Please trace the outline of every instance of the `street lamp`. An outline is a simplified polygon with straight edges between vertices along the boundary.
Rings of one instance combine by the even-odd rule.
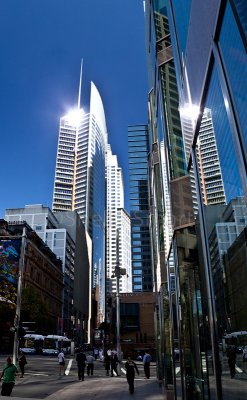
[[[14,329],[15,335],[14,333],[13,353],[13,363],[15,364],[17,359],[18,353],[19,336],[20,316],[21,309],[22,291],[23,276],[25,263],[25,251],[27,235],[26,231],[26,227],[24,225],[23,230],[22,237],[21,252],[19,262],[19,272],[18,281],[17,294],[16,309],[16,313],[14,323]]]
[[[116,286],[116,326],[117,346],[117,355],[119,360],[121,360],[121,353],[120,334],[120,302],[119,285],[120,279],[122,275],[126,275],[126,269],[124,268],[120,268],[119,263],[120,265],[119,258],[119,236],[120,230],[118,227],[117,231],[116,242],[116,258],[117,260],[115,268]]]

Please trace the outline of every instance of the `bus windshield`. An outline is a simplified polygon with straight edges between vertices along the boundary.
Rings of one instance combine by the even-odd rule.
[[[44,341],[44,337],[43,335],[35,334],[27,334],[21,339],[20,344],[20,351],[21,351],[26,354],[42,354],[42,350]]]
[[[44,338],[43,354],[46,355],[58,355],[62,348],[65,354],[66,354],[70,353],[71,347],[71,340],[64,336],[54,335],[49,335]]]

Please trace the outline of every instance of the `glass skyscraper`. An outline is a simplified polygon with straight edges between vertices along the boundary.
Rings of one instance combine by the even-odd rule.
[[[105,187],[105,157],[107,145],[107,131],[103,104],[99,93],[95,85],[91,81],[90,107],[89,112],[85,113],[82,108],[69,113],[61,118],[59,133],[54,187],[53,200],[53,211],[57,211],[76,210],[85,226],[86,231],[88,232],[93,242],[92,279],[92,288],[97,289],[98,297],[98,303],[97,316],[98,322],[103,322],[105,313],[105,252],[104,248],[105,230],[105,204],[106,200]]]
[[[152,130],[164,136],[165,159],[169,179],[162,181],[170,187],[172,211],[173,234],[169,255],[166,264],[166,277],[159,293],[163,295],[160,307],[166,317],[159,333],[164,335],[165,349],[161,348],[161,360],[164,353],[164,372],[166,388],[170,399],[205,399],[246,398],[247,385],[240,347],[247,346],[247,335],[242,332],[247,330],[247,319],[243,311],[247,305],[246,244],[246,226],[231,244],[228,239],[229,229],[222,225],[220,235],[212,235],[222,222],[221,206],[215,204],[219,199],[228,206],[227,224],[232,224],[236,217],[236,210],[228,205],[237,201],[245,208],[247,188],[247,141],[246,118],[247,60],[246,53],[247,45],[246,28],[247,24],[246,1],[228,0],[217,0],[212,2],[184,0],[146,0],[149,67],[154,96],[149,99]],[[169,104],[169,92],[173,87],[163,86],[165,104],[169,106],[159,116],[162,78],[161,62],[167,63],[172,56],[176,75],[178,99],[177,106],[180,116],[186,156],[185,174],[176,177],[173,173],[180,164],[173,162],[177,152],[173,153],[171,148],[175,141],[167,140],[168,129],[175,129],[169,122],[169,111],[174,103]],[[185,186],[186,174],[193,172],[197,197],[197,213],[186,220],[180,212],[190,201],[189,186]],[[169,26],[169,30],[159,31],[157,23],[163,18]],[[207,157],[207,184],[202,178],[201,169]],[[208,135],[213,126],[215,144],[211,147]],[[228,361],[234,351],[236,358],[230,370]],[[215,268],[217,251],[221,260],[220,268]],[[240,215],[239,223],[247,225],[246,216]],[[210,109],[210,126],[206,123],[205,116]],[[205,192],[213,196],[206,205]],[[171,276],[175,277],[174,293],[172,291]],[[181,207],[176,206],[185,194]],[[200,132],[203,132],[204,139],[200,141]],[[179,349],[179,360],[174,356]],[[166,45],[161,50],[160,41]]]
[[[128,152],[129,174],[130,207],[131,229],[131,242],[132,264],[132,288],[134,292],[153,291],[153,285],[151,247],[149,221],[150,215],[148,188],[148,166],[149,142],[148,129],[147,125],[128,126]]]

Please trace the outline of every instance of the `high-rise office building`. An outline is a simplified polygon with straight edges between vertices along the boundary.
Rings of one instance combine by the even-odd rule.
[[[118,165],[117,156],[112,154],[110,145],[108,144],[106,158],[106,188],[107,193],[106,212],[106,293],[108,294],[116,292],[116,278],[113,276],[117,265],[122,268],[126,268],[126,275],[121,276],[119,288],[119,292],[131,292],[132,290],[131,254],[130,233],[130,218],[124,209],[124,188],[122,170]]]
[[[91,82],[90,104],[88,113],[85,113],[81,108],[69,113],[60,119],[60,123],[53,199],[53,211],[57,211],[76,210],[82,221],[93,242],[92,279],[92,288],[97,288],[96,292],[98,297],[97,319],[97,323],[102,322],[104,318],[105,284],[105,204],[106,200],[105,191],[105,156],[107,144],[107,133],[105,117],[103,105],[100,95],[95,85]],[[80,93],[79,97],[78,106],[80,103]]]
[[[238,245],[238,237],[243,238],[243,232],[239,235],[227,251],[227,255],[222,261],[228,260],[226,269],[224,264],[216,268],[216,254],[212,253],[214,244],[208,228],[211,222],[209,213],[205,212],[205,193],[214,195],[216,184],[218,188],[218,194],[227,205],[239,196],[246,204],[247,182],[247,126],[246,121],[247,59],[246,55],[247,43],[246,27],[247,23],[246,2],[239,0],[206,2],[202,0],[181,2],[174,0],[162,0],[159,5],[167,6],[179,93],[179,106],[184,136],[186,132],[187,166],[189,170],[194,169],[198,209],[196,232],[199,251],[199,261],[200,279],[191,283],[190,288],[199,286],[200,300],[199,308],[197,295],[197,319],[202,323],[200,328],[198,346],[191,351],[192,356],[199,350],[200,360],[204,357],[212,357],[213,373],[201,374],[200,397],[213,397],[218,400],[228,397],[236,398],[234,387],[228,386],[225,378],[230,375],[227,365],[221,362],[224,356],[217,344],[224,339],[224,333],[220,326],[221,322],[227,320],[226,329],[230,333],[236,322],[241,320],[243,307],[246,307],[246,298],[237,296],[232,292],[230,306],[225,309],[221,307],[221,319],[217,319],[217,305],[214,299],[224,296],[223,287],[239,289],[240,279],[237,286],[235,281],[240,274],[245,275],[243,246]],[[214,161],[214,154],[211,154],[212,170],[213,174],[218,175],[217,179],[210,181],[212,192],[202,190],[200,168],[200,134],[205,128],[205,115],[210,109],[211,126],[213,127],[218,159]],[[198,372],[194,366],[187,372],[188,364],[181,361],[181,371],[182,399],[196,398],[196,384],[190,394],[188,390],[189,384],[187,377],[198,381]],[[230,226],[225,226],[221,236],[226,244]],[[211,138],[207,141],[205,136],[205,141],[201,149],[212,151],[209,147]],[[244,396],[246,388],[240,383],[237,392]],[[208,341],[203,343],[203,330],[207,333]],[[242,279],[241,294],[244,286],[246,291],[246,279]],[[186,336],[185,332],[180,336],[183,341]],[[211,205],[217,213],[217,205]],[[235,261],[241,255],[241,263]],[[221,177],[216,169],[220,166]],[[157,6],[158,2],[153,1],[153,7]],[[222,267],[228,272],[222,274]],[[183,121],[186,120],[187,133]],[[207,172],[208,178],[210,174],[208,168]],[[232,207],[231,213],[236,213]],[[190,127],[187,121],[191,120]],[[209,199],[215,201],[216,197]],[[234,305],[235,300],[239,303]]]
[[[149,224],[150,214],[148,188],[148,164],[149,144],[148,127],[145,125],[128,126],[128,152],[129,170],[130,204],[131,232],[132,271],[133,292],[142,291],[153,291],[153,286],[152,262],[151,251],[151,241]]]

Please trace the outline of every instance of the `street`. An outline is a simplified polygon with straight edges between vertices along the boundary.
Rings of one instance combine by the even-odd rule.
[[[65,375],[59,377],[59,369],[57,357],[35,356],[27,357],[28,364],[26,365],[24,378],[20,378],[20,373],[16,378],[16,383],[11,396],[13,400],[18,398],[27,399],[66,400],[81,400],[82,394],[86,400],[93,399],[98,399],[117,400],[128,400],[130,396],[123,366],[121,367],[121,377],[108,377],[105,373],[104,364],[100,361],[95,361],[94,375],[89,377],[85,374],[85,382],[78,381],[77,370],[77,365],[74,356],[66,356],[66,364]],[[156,367],[155,363],[151,363],[151,379],[145,379],[142,361],[137,363],[140,375],[135,378],[135,400],[165,400],[164,387],[160,387],[156,378]],[[244,373],[240,373],[237,369],[235,379],[230,379],[230,375],[228,370],[226,360],[224,360],[222,374],[223,396],[224,400],[245,400],[247,391],[247,380]],[[5,362],[6,356],[0,356],[0,371]],[[214,377],[211,374],[210,379],[211,389],[215,387]],[[180,377],[179,368],[177,374],[177,383],[179,388]],[[216,397],[212,393],[212,400]]]
[[[96,360],[94,375],[89,377],[85,374],[85,382],[78,381],[77,370],[77,365],[74,357],[66,356],[66,367],[64,376],[59,376],[59,370],[57,357],[33,356],[27,357],[28,364],[26,365],[24,378],[20,378],[20,373],[16,378],[16,383],[12,393],[12,397],[31,399],[42,399],[46,398],[47,400],[68,399],[75,400],[81,398],[82,392],[86,399],[94,398],[99,399],[107,398],[108,400],[115,399],[117,394],[118,400],[122,399],[129,398],[128,386],[123,369],[120,377],[109,377],[105,375],[104,363]],[[135,378],[135,399],[148,397],[151,400],[162,400],[164,397],[162,390],[157,383],[155,362],[151,367],[151,377],[148,381],[145,377],[142,363],[137,363],[140,375]],[[6,357],[0,356],[0,369],[2,369]]]

